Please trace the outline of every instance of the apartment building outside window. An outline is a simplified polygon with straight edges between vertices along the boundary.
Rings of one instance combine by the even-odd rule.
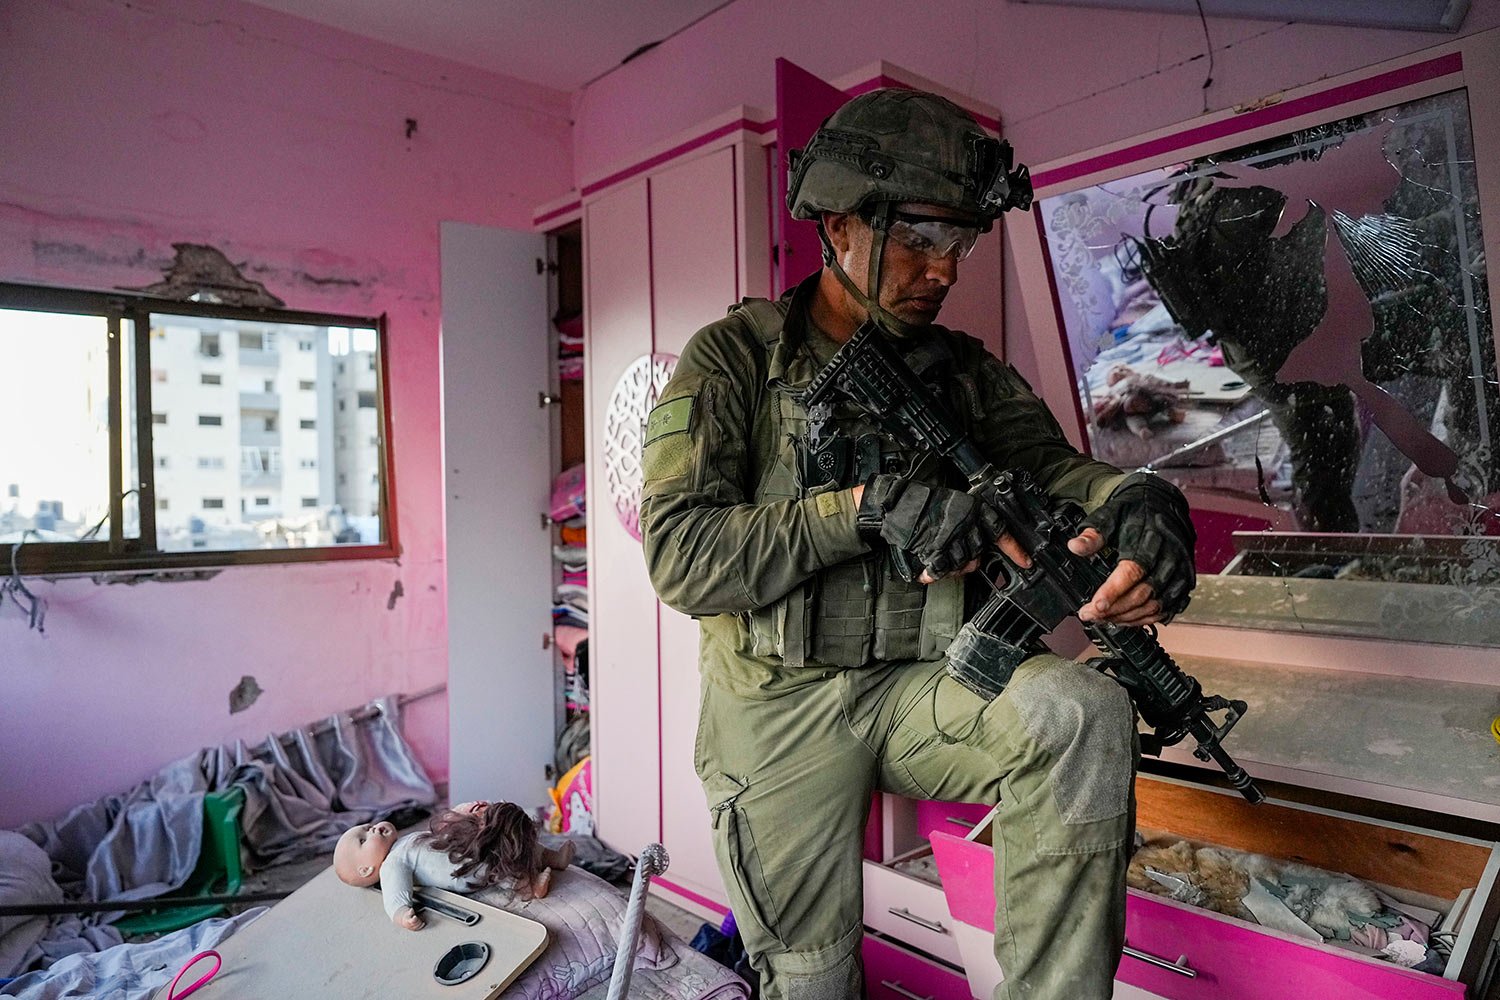
[[[390,558],[396,550],[384,452],[363,435],[336,443],[336,403],[374,389],[379,420],[385,420],[383,385],[371,384],[367,360],[384,347],[383,320],[157,300],[153,298],[0,283],[0,369],[36,373],[0,397],[0,421],[11,427],[43,423],[47,441],[22,445],[13,463],[7,441],[7,495],[0,499],[0,544],[20,545],[18,564],[25,573],[341,558]],[[355,466],[377,470],[376,489],[338,484],[335,472]]]

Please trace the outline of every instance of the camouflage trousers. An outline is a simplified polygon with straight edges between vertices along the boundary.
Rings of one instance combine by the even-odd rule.
[[[909,661],[841,671],[804,670],[774,690],[740,694],[714,682],[712,664],[706,662],[695,762],[710,808],[717,859],[739,927],[768,1000],[841,1000],[861,996],[862,838],[873,791],[929,799],[1001,804],[993,831],[996,857],[996,955],[1005,975],[996,1000],[1105,1000],[1123,947],[1125,874],[1134,822],[1134,714],[1127,696],[1114,682],[1088,667],[1049,655],[1024,662],[1003,695],[988,704],[947,676],[944,661]]]

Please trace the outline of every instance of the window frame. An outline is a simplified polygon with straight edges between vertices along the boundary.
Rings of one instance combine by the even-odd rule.
[[[108,334],[109,532],[108,540],[65,542],[27,541],[9,545],[18,573],[35,576],[211,568],[251,565],[397,559],[400,553],[389,390],[388,321],[385,313],[375,317],[178,300],[123,292],[105,292],[0,281],[0,309],[98,316],[106,320]],[[382,430],[377,447],[380,472],[379,505],[382,540],[375,544],[297,548],[166,551],[156,548],[156,503],[153,431],[150,320],[152,313],[191,317],[375,330],[377,350],[377,421]],[[126,320],[133,324],[135,419],[135,458],[141,481],[127,487],[124,481],[124,356],[122,334]],[[137,492],[139,537],[124,538],[124,497],[131,489]]]

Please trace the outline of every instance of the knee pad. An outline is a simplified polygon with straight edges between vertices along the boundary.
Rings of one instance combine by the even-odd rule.
[[[1086,665],[1049,655],[1035,657],[1019,667],[1006,692],[1029,738],[1055,759],[1050,779],[1058,812],[1066,824],[1078,824],[1116,818],[1128,810],[1133,772],[1135,715],[1129,696],[1119,684]]]
[[[862,996],[862,972],[856,949],[840,956],[826,951],[814,953],[792,951],[764,956],[770,975],[762,980],[763,996],[777,1000],[856,1000]]]

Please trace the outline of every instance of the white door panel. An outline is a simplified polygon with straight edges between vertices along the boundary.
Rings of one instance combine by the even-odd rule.
[[[505,798],[531,807],[547,802],[545,768],[553,757],[553,732],[554,660],[541,638],[550,631],[550,533],[539,521],[550,488],[551,450],[548,413],[537,405],[537,393],[549,384],[545,277],[538,274],[534,261],[544,255],[544,237],[537,234],[446,222],[441,229],[444,476],[449,643],[450,793],[453,801]]]

